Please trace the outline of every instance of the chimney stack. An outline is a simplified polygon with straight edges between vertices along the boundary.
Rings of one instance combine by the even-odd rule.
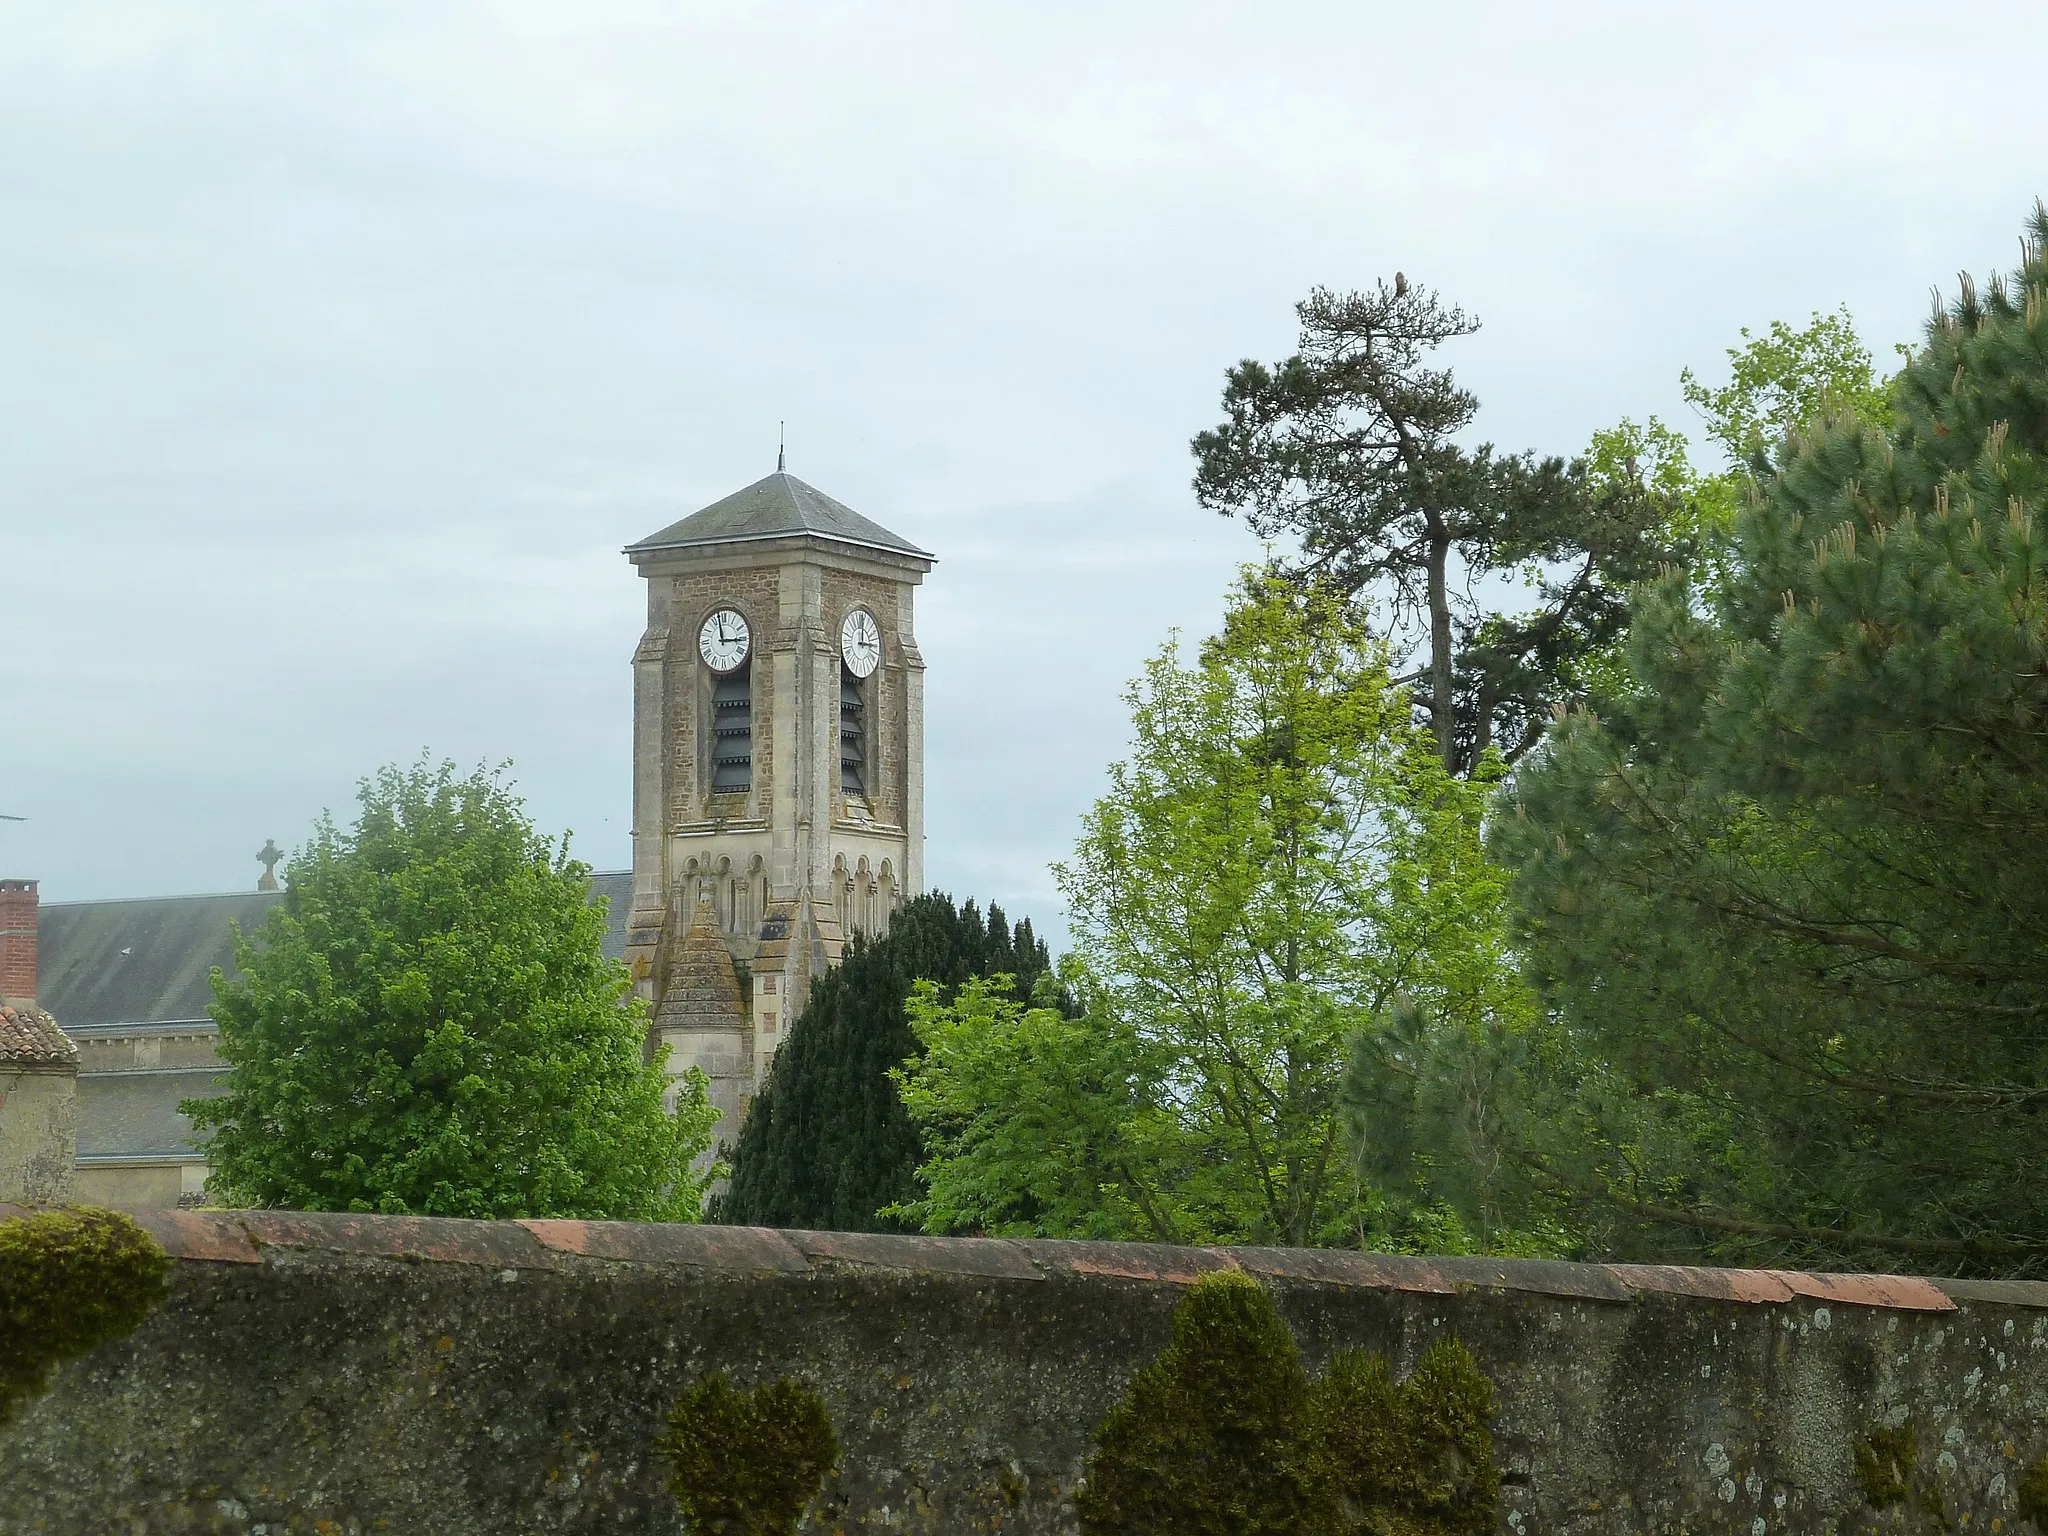
[[[37,986],[37,960],[38,902],[37,881],[24,879],[0,879],[0,1004],[33,1005]]]

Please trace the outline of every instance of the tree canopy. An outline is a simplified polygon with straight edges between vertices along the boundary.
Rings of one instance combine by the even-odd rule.
[[[1760,454],[1767,469],[1771,451],[1780,447],[1789,431],[1834,414],[1881,426],[1889,424],[1891,409],[1888,382],[1879,378],[1870,352],[1845,307],[1827,315],[1816,311],[1804,328],[1775,320],[1761,337],[1741,329],[1742,344],[1726,350],[1731,373],[1725,384],[1709,387],[1688,368],[1681,371],[1682,393],[1704,420],[1708,434],[1738,470],[1749,466]]]
[[[422,763],[386,769],[360,786],[358,821],[343,830],[326,816],[288,867],[286,897],[254,935],[237,935],[237,976],[213,975],[220,1052],[232,1067],[225,1095],[182,1106],[208,1140],[215,1197],[231,1203],[306,1209],[492,1217],[696,1219],[706,1180],[691,1164],[708,1146],[715,1115],[700,1074],[683,1080],[674,1113],[665,1112],[666,1072],[646,1059],[646,1020],[622,965],[603,956],[604,908],[589,901],[589,870],[533,828],[501,776]]]
[[[1465,1023],[1527,1005],[1510,958],[1498,947],[1500,880],[1479,855],[1478,810],[1488,788],[1447,775],[1354,610],[1333,594],[1247,571],[1221,631],[1191,663],[1170,643],[1130,693],[1135,745],[1088,816],[1073,857],[1057,868],[1078,943],[1068,978],[1084,1012],[1079,1019],[991,988],[967,988],[951,1003],[922,994],[911,1010],[925,1052],[899,1073],[905,1100],[926,1137],[925,1194],[905,1211],[929,1230],[1295,1243],[1356,1241],[1386,1213],[1352,1175],[1335,1112],[1347,1033],[1398,995],[1418,996]]]
[[[1465,446],[1458,439],[1477,417],[1478,400],[1431,360],[1439,346],[1477,331],[1477,320],[1400,275],[1365,292],[1316,290],[1296,307],[1301,327],[1297,352],[1275,366],[1247,359],[1227,372],[1223,423],[1194,438],[1196,496],[1206,508],[1244,516],[1262,538],[1290,537],[1299,548],[1290,569],[1374,604],[1382,630],[1418,661],[1409,678],[1447,770],[1470,775],[1492,750],[1511,764],[1536,744],[1555,704],[1584,695],[1583,663],[1609,651],[1626,623],[1626,590],[1674,555],[1674,535],[1686,522],[1669,488],[1639,473],[1626,455],[1601,463]],[[1535,589],[1535,607],[1516,613],[1483,598],[1514,577]]]
[[[1885,430],[1858,416],[1871,405],[1822,394],[1823,414],[1772,442],[1732,410],[1729,429],[1757,447],[1721,575],[1705,599],[1680,577],[1659,582],[1639,601],[1626,652],[1629,682],[1599,713],[1573,711],[1516,779],[1495,826],[1496,849],[1515,866],[1524,942],[1582,1065],[1552,1169],[1606,1223],[1611,1245],[1801,1262],[2036,1270],[2048,1256],[2048,1211],[2030,1173],[2048,1150],[2040,1106],[2048,1100],[2048,865],[2036,848],[2048,808],[2048,215],[2037,208],[2021,270],[1940,305],[1889,395],[1896,416]]]
[[[947,995],[974,977],[1011,976],[1027,994],[1051,962],[1027,919],[1011,925],[999,907],[990,906],[985,922],[973,900],[959,907],[945,894],[931,893],[905,902],[881,937],[856,936],[839,965],[817,980],[750,1109],[732,1153],[731,1187],[716,1205],[715,1218],[732,1223],[847,1231],[896,1230],[898,1223],[882,1211],[916,1197],[920,1141],[899,1100],[889,1074],[920,1049],[905,1008],[915,982],[930,980]]]

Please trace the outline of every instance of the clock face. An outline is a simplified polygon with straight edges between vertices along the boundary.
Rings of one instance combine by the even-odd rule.
[[[847,614],[842,624],[842,654],[846,667],[855,677],[865,679],[875,670],[881,658],[881,636],[875,619],[866,610],[854,609]]]
[[[714,672],[729,673],[741,665],[748,657],[750,638],[748,626],[741,614],[731,608],[722,608],[711,614],[705,621],[700,632],[700,652],[705,662]]]

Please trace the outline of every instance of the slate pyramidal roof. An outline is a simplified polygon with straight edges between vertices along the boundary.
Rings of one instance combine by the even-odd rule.
[[[625,548],[628,555],[704,546],[808,535],[930,562],[935,557],[781,469]]]

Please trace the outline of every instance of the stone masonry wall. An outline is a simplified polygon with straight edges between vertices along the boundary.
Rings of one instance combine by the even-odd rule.
[[[55,1202],[72,1199],[74,1191],[78,1120],[76,1072],[14,1071],[0,1061],[0,1201]]]
[[[2048,1447],[2048,1285],[1910,1279],[1077,1243],[947,1240],[571,1222],[474,1223],[397,1218],[160,1212],[147,1221],[178,1257],[170,1303],[133,1335],[63,1369],[51,1392],[0,1431],[0,1532],[351,1533],[679,1532],[650,1444],[666,1409],[700,1374],[722,1366],[744,1384],[788,1373],[817,1386],[844,1449],[809,1531],[1067,1533],[1091,1431],[1135,1370],[1161,1347],[1181,1291],[1202,1270],[1237,1265],[1269,1285],[1314,1368],[1348,1344],[1386,1351],[1404,1371],[1433,1337],[1457,1333],[1497,1384],[1505,1530],[1566,1533],[2017,1530],[2019,1477]],[[1906,1425],[1918,1448],[1915,1497],[1878,1512],[1865,1505],[1853,1449],[1873,1429]]]

